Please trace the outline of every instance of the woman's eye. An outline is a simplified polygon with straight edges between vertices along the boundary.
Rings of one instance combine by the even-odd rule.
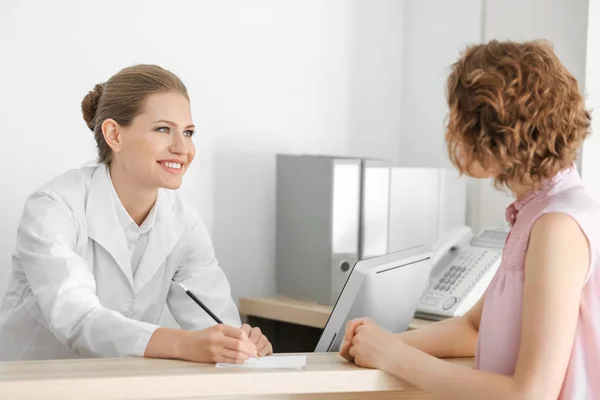
[[[192,137],[194,135],[194,131],[192,130],[188,130],[184,132],[184,135],[190,137]]]
[[[157,131],[165,133],[169,133],[169,127],[160,127],[156,128]]]

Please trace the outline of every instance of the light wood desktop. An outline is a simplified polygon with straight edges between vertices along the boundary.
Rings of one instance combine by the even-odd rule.
[[[0,398],[5,399],[148,399],[199,399],[214,398],[223,400],[230,399],[332,399],[340,400],[369,399],[431,399],[432,397],[413,386],[380,371],[360,368],[346,361],[336,353],[314,353],[307,351],[307,368],[300,370],[265,370],[230,368],[217,368],[211,364],[200,364],[171,360],[161,360],[126,358],[122,359],[95,359],[32,361],[0,363]],[[293,326],[306,326],[317,331],[323,328],[331,311],[331,307],[298,301],[279,296],[264,298],[245,298],[240,300],[240,314],[291,324]],[[454,363],[469,367],[473,366],[473,359],[450,359]],[[410,329],[416,329],[431,322],[414,319]]]
[[[135,359],[91,359],[14,362],[0,363],[0,399],[122,399],[200,399],[211,398],[222,399],[336,399],[340,400],[367,399],[431,399],[432,397],[413,386],[380,371],[360,368],[333,353],[325,354],[307,354],[307,367],[302,370],[263,370],[218,368],[209,364],[197,364],[171,360]],[[472,366],[472,359],[457,359],[449,361],[468,367]]]

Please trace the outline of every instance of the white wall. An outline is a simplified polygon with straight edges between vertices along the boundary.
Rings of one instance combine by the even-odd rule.
[[[439,0],[405,0],[404,24],[405,28],[401,127],[400,164],[419,167],[449,167],[444,137],[447,110],[445,84],[452,63],[457,60],[465,46],[482,42],[482,0],[455,0],[451,1]]]
[[[591,195],[600,200],[600,91],[600,0],[589,0],[586,68],[585,75],[585,86],[587,95],[586,104],[588,108],[592,110],[592,133],[584,143],[582,154],[582,177],[587,189]]]
[[[0,75],[5,77],[0,95],[0,116],[4,138],[0,183],[5,193],[0,213],[0,294],[5,287],[17,224],[26,195],[51,177],[95,157],[94,142],[80,115],[80,101],[90,88],[123,67],[135,63],[158,63],[181,75],[191,94],[193,115],[198,128],[196,143],[199,154],[182,190],[204,216],[213,235],[218,257],[232,284],[234,296],[273,294],[274,290],[274,153],[278,152],[397,157],[400,104],[402,28],[403,3],[391,0],[372,2],[336,0],[172,1],[94,1],[58,0],[53,2],[4,0],[0,4]]]
[[[447,111],[445,83],[452,63],[456,62],[465,46],[482,42],[484,9],[482,0],[457,0],[450,2],[443,0],[406,0],[404,18],[404,64],[403,73],[400,154],[400,165],[422,167],[450,167],[445,146],[444,135]],[[467,206],[467,224],[479,231],[480,206],[479,208],[480,187],[479,183],[469,178],[467,184],[468,189]]]
[[[220,116],[225,119],[235,116],[236,122],[219,122],[223,128],[215,136],[215,226],[214,239],[222,264],[236,273],[231,279],[236,296],[275,294],[275,153],[319,153],[390,158],[397,156],[396,145],[399,130],[402,26],[396,22],[402,17],[402,2],[384,1],[368,4],[359,1],[315,2],[309,8],[301,0],[299,9],[283,12],[289,16],[282,19],[275,29],[267,27],[273,22],[263,21],[252,29],[275,31],[277,35],[266,34],[260,47],[260,67],[238,75],[231,91],[232,95],[247,97],[239,106]],[[231,52],[234,54],[258,40],[255,33],[249,33],[248,42]],[[283,9],[288,9],[290,2],[275,2]]]

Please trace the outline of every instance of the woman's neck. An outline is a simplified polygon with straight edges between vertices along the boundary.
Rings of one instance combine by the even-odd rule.
[[[113,163],[109,166],[110,176],[115,190],[122,204],[127,212],[138,226],[142,224],[152,208],[158,196],[158,188],[149,188],[143,185],[138,181],[134,179],[123,169]]]
[[[520,200],[524,198],[533,188],[533,186],[528,185],[510,184],[508,185],[514,196],[517,200]]]

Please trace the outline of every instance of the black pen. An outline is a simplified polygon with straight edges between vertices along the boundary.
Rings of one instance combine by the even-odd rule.
[[[219,324],[225,324],[199,299],[184,285],[182,283],[176,282],[173,279],[173,282],[179,285],[191,299],[195,302],[208,314]],[[257,357],[254,357],[250,356],[251,359],[257,359]]]
[[[195,302],[208,314],[219,324],[223,324],[223,323],[207,306],[203,304],[201,300],[196,297],[190,290],[181,283],[173,281],[179,285],[194,302]]]

